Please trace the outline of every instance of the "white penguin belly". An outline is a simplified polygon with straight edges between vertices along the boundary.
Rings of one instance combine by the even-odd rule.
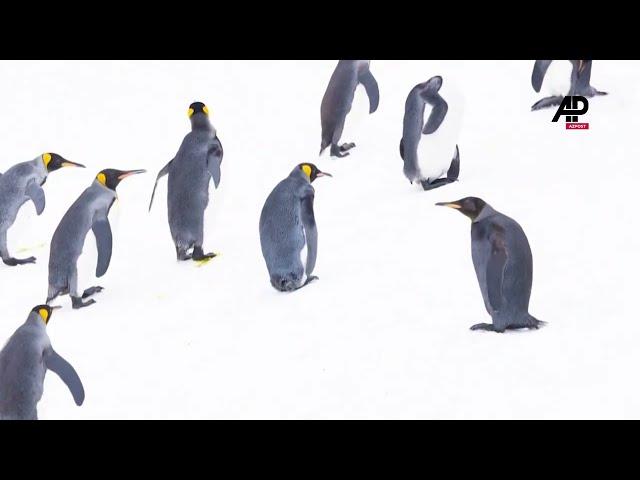
[[[357,141],[360,133],[369,116],[369,99],[365,90],[362,84],[358,84],[355,91],[352,103],[351,111],[347,114],[343,131],[341,136],[340,143],[348,143],[352,142],[357,144]]]
[[[304,244],[302,249],[300,252],[300,260],[302,264],[303,270],[303,274],[302,278],[301,285],[305,283],[307,279],[308,276],[306,270],[308,251],[307,247],[306,236],[303,228],[303,232]]]
[[[461,110],[447,100],[449,105],[449,109],[443,122],[434,133],[427,135],[422,134],[420,138],[417,151],[419,168],[422,179],[432,181],[438,178],[445,176],[455,155],[455,151],[460,128],[460,124]],[[425,106],[424,121],[425,125],[433,108],[428,104]]]
[[[570,89],[572,68],[571,62],[564,60],[553,60],[549,66],[543,81],[540,92],[544,97],[551,96],[563,96],[567,95]]]

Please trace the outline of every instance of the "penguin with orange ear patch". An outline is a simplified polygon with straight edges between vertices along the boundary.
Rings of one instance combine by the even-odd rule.
[[[136,174],[145,173],[145,170],[136,170],[124,171],[112,169],[107,169],[100,172],[90,187],[86,189],[67,211],[54,233],[51,243],[49,265],[49,289],[46,303],[49,303],[59,295],[67,294],[71,296],[74,309],[83,308],[96,302],[92,299],[82,302],[88,297],[101,291],[102,287],[92,287],[79,294],[77,282],[77,261],[81,254],[87,233],[92,229],[96,238],[98,257],[96,276],[101,278],[106,272],[110,263],[112,248],[112,235],[108,217],[110,209],[117,197],[116,188],[122,179]]]
[[[49,173],[64,167],[74,166],[84,168],[84,166],[70,161],[55,153],[45,153],[30,161],[19,163],[8,169],[4,174],[0,174],[0,255],[4,263],[9,266],[21,265],[35,262],[35,257],[20,259],[14,258],[9,254],[7,244],[7,231],[13,224],[21,207],[27,202],[32,201],[39,216],[45,208],[45,196],[42,187],[46,181]]]
[[[318,236],[313,207],[315,191],[311,184],[316,178],[331,175],[320,171],[314,164],[304,163],[295,167],[288,177],[281,181],[268,196],[261,213],[259,228],[262,252],[268,269],[272,286],[278,291],[289,292],[301,288],[317,278],[311,275],[315,266],[316,260]]]
[[[53,349],[47,333],[47,327],[54,309],[59,308],[46,305],[38,305],[31,310],[25,323],[17,329],[0,352],[0,420],[37,420],[37,405],[43,394],[45,374],[49,369],[57,374],[70,391],[77,406],[84,403],[85,393],[81,380],[73,367]]]

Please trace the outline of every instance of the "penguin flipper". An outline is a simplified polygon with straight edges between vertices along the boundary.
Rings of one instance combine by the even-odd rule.
[[[109,222],[107,216],[100,216],[94,218],[92,229],[96,238],[98,254],[98,258],[96,271],[96,275],[98,278],[104,275],[109,267],[112,251],[112,234]]]
[[[212,177],[215,187],[218,188],[221,178],[221,172],[220,168],[222,160],[223,154],[223,149],[221,143],[217,137],[216,137],[213,144],[209,148],[207,155],[207,166],[210,173]]]
[[[546,73],[552,61],[553,60],[536,60],[534,64],[531,80],[532,85],[535,91],[539,93]]]
[[[157,185],[159,179],[168,174],[170,165],[173,162],[173,158],[167,165],[161,169],[157,176],[152,193],[152,194],[149,206],[149,212],[151,209],[154,198]]]
[[[359,82],[363,85],[369,98],[370,106],[369,114],[374,113],[377,109],[379,105],[379,90],[377,82],[374,77],[372,73],[367,69],[366,71],[361,73],[358,78]]]
[[[400,155],[403,161],[404,161],[404,140],[405,139],[401,138],[399,147]]]
[[[313,207],[314,199],[314,193],[310,192],[302,198],[301,215],[305,233],[307,250],[307,255],[305,271],[306,275],[310,278],[312,272],[315,267],[317,252],[317,246],[318,236]]]
[[[33,201],[36,209],[37,215],[40,215],[43,211],[45,207],[45,197],[44,190],[36,182],[32,182],[27,185],[25,192],[29,198]]]
[[[448,111],[448,103],[437,93],[429,97],[428,101],[433,107],[429,117],[424,126],[422,133],[426,135],[434,133],[437,130],[444,120]]]
[[[62,357],[53,350],[53,348],[51,348],[45,352],[44,361],[47,368],[57,374],[69,389],[77,406],[79,406],[83,404],[85,397],[84,389],[81,381],[75,369]]]
[[[495,224],[491,226],[493,230],[489,236],[490,248],[490,256],[487,263],[486,282],[487,280],[487,291],[490,305],[494,311],[499,311],[503,302],[502,290],[505,270],[508,255],[507,254],[505,240],[505,230],[500,226]]]

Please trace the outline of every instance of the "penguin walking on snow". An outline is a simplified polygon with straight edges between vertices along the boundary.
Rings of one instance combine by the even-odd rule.
[[[7,243],[7,231],[13,224],[22,205],[31,200],[34,204],[37,215],[41,214],[45,207],[45,195],[42,187],[46,181],[49,173],[64,167],[76,166],[84,168],[83,165],[69,161],[54,153],[44,153],[33,160],[16,164],[0,176],[0,256],[6,265],[13,266],[31,263],[35,263],[36,257],[21,259],[13,258],[9,253]]]
[[[281,181],[269,195],[262,209],[259,224],[259,229],[262,253],[266,263],[272,286],[277,290],[285,292],[299,289],[318,278],[312,275],[316,261],[318,236],[313,207],[315,191],[311,184],[316,178],[331,175],[320,171],[314,164],[304,163],[295,167],[288,177]]]
[[[592,64],[592,60],[570,60],[571,71],[565,70],[559,70],[567,64],[563,62],[556,62],[557,68],[552,72],[548,70],[552,64],[552,60],[536,60],[534,66],[531,79],[532,86],[536,92],[540,92],[544,82],[546,88],[551,95],[540,100],[531,107],[533,111],[560,105],[565,96],[577,96],[590,97],[602,95],[607,95],[607,92],[600,92],[590,85],[590,81]],[[567,91],[566,84],[569,83]]]
[[[52,314],[52,310],[60,307],[51,307],[47,305],[40,305],[33,308],[24,324],[17,329],[0,352],[0,420],[37,420],[37,405],[42,396],[46,372],[50,370],[57,374],[68,387],[76,404],[81,406],[86,396],[82,383],[73,367],[53,349],[46,330]]]
[[[82,252],[86,236],[91,229],[96,239],[98,254],[96,277],[100,278],[105,274],[109,266],[112,252],[112,233],[108,218],[108,214],[117,197],[116,188],[122,179],[135,174],[145,173],[145,170],[136,170],[124,171],[112,169],[107,169],[100,172],[90,187],[88,187],[72,205],[63,217],[53,235],[51,242],[49,264],[49,289],[46,303],[48,304],[59,295],[67,294],[71,296],[73,309],[78,309],[95,303],[94,298],[84,303],[83,300],[103,290],[100,286],[88,288],[81,296],[78,290],[77,261]]]
[[[154,186],[149,207],[150,212],[158,181],[162,177],[168,174],[168,217],[171,234],[176,248],[177,259],[181,261],[187,260],[202,261],[216,257],[215,253],[204,253],[203,248],[204,224],[204,212],[208,205],[209,197],[209,183],[212,178],[216,189],[219,185],[221,177],[221,164],[223,156],[223,148],[215,130],[209,119],[209,109],[202,102],[196,102],[190,105],[188,113],[191,123],[192,131],[186,135],[175,157],[159,172]],[[192,249],[192,253],[187,253]]]
[[[354,143],[339,144],[344,129],[347,116],[352,110],[353,104],[365,102],[363,93],[356,91],[359,85],[363,86],[368,98],[368,109],[369,115],[377,110],[379,103],[379,91],[377,82],[370,70],[370,60],[340,60],[331,77],[321,104],[321,142],[320,155],[330,145],[330,156],[343,157],[349,155],[349,150],[355,147]]]
[[[461,123],[462,101],[459,95],[453,95],[455,102],[451,107],[445,98],[440,93],[443,82],[442,77],[436,76],[423,83],[417,85],[410,91],[405,104],[405,114],[403,122],[403,134],[400,144],[400,155],[404,162],[404,173],[411,183],[420,182],[424,190],[431,190],[458,180],[460,163],[457,141]]]
[[[528,309],[532,284],[532,253],[526,236],[520,225],[514,220],[498,212],[480,198],[468,197],[457,201],[437,203],[438,206],[444,206],[456,209],[471,219],[472,258],[486,309],[492,319],[492,324],[482,323],[472,326],[470,330],[487,330],[501,333],[508,329],[518,329],[523,328],[536,329],[543,323],[529,314]]]

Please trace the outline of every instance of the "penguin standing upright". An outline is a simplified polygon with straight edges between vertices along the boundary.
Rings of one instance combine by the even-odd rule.
[[[209,183],[212,178],[216,188],[220,185],[223,148],[215,130],[209,119],[209,108],[199,101],[190,105],[188,113],[191,123],[192,131],[186,135],[175,157],[158,173],[150,201],[149,210],[151,209],[158,181],[162,177],[168,174],[168,217],[171,234],[175,245],[178,260],[188,260],[201,261],[216,257],[215,253],[205,254],[203,250],[204,224],[204,212],[208,205],[209,197]],[[192,253],[187,253],[192,249]]]
[[[315,267],[318,236],[313,207],[315,191],[311,184],[316,178],[331,175],[320,171],[314,164],[304,163],[295,167],[288,177],[281,181],[268,196],[262,210],[259,223],[259,229],[262,253],[266,263],[272,286],[279,291],[292,291],[300,288],[318,278],[311,275]]]
[[[436,205],[456,209],[471,219],[472,259],[487,312],[492,316],[492,324],[482,323],[472,326],[470,330],[487,330],[501,333],[508,329],[530,328],[536,329],[543,323],[529,314],[528,309],[531,292],[533,267],[531,250],[526,236],[520,225],[513,219],[496,211],[482,199],[474,197],[468,197],[457,201],[436,203]]]
[[[320,155],[330,145],[330,156],[343,157],[349,155],[349,150],[355,147],[354,143],[339,144],[345,125],[346,118],[352,109],[353,102],[364,102],[363,95],[355,95],[357,87],[361,84],[364,88],[368,97],[370,114],[377,110],[379,103],[379,91],[377,82],[370,70],[370,60],[340,60],[337,65],[331,77],[321,103],[321,142]]]
[[[455,88],[451,89],[455,100],[451,106],[440,93],[443,82],[442,77],[436,76],[423,83],[417,85],[410,91],[405,104],[405,113],[403,123],[403,134],[400,144],[400,155],[404,162],[404,173],[411,183],[419,181],[424,190],[430,190],[458,180],[460,164],[457,140],[461,124],[462,100]],[[447,177],[441,178],[445,173]]]
[[[7,231],[13,224],[22,205],[30,200],[34,203],[37,215],[41,214],[45,207],[45,196],[42,187],[46,181],[49,173],[64,167],[74,166],[84,168],[83,165],[69,161],[54,153],[44,153],[33,160],[16,164],[0,176],[0,256],[6,265],[13,266],[31,263],[35,263],[36,257],[21,259],[13,258],[9,253],[7,243]]]
[[[59,376],[70,390],[76,405],[82,405],[85,395],[82,383],[73,367],[53,349],[46,330],[47,325],[51,318],[53,307],[46,305],[39,305],[32,309],[25,323],[17,329],[0,352],[0,420],[37,420],[37,405],[43,394],[44,381],[47,370],[51,370]]]
[[[98,255],[96,277],[100,278],[105,274],[109,266],[112,252],[112,233],[108,218],[108,214],[117,197],[116,188],[122,179],[132,175],[142,173],[146,170],[136,170],[124,171],[112,169],[101,170],[91,185],[78,198],[64,215],[53,235],[51,242],[49,264],[49,287],[46,304],[60,295],[67,294],[71,296],[73,309],[83,308],[96,302],[92,299],[83,303],[83,299],[101,291],[103,287],[90,287],[81,296],[78,290],[77,261],[81,254],[89,230],[93,230],[96,240]]]
[[[544,98],[535,103],[531,108],[533,110],[538,110],[561,104],[565,96],[575,96],[592,97],[598,95],[607,95],[607,92],[603,92],[599,91],[590,85],[590,81],[592,65],[592,60],[570,60],[571,68],[571,72],[557,70],[552,72],[549,69],[552,64],[552,60],[536,60],[534,64],[531,80],[532,85],[535,91],[539,93],[544,84],[548,86],[550,96]],[[557,86],[563,79],[565,83],[569,83],[569,89]],[[556,65],[561,62],[557,62],[553,65]],[[558,89],[563,88],[562,92]]]

